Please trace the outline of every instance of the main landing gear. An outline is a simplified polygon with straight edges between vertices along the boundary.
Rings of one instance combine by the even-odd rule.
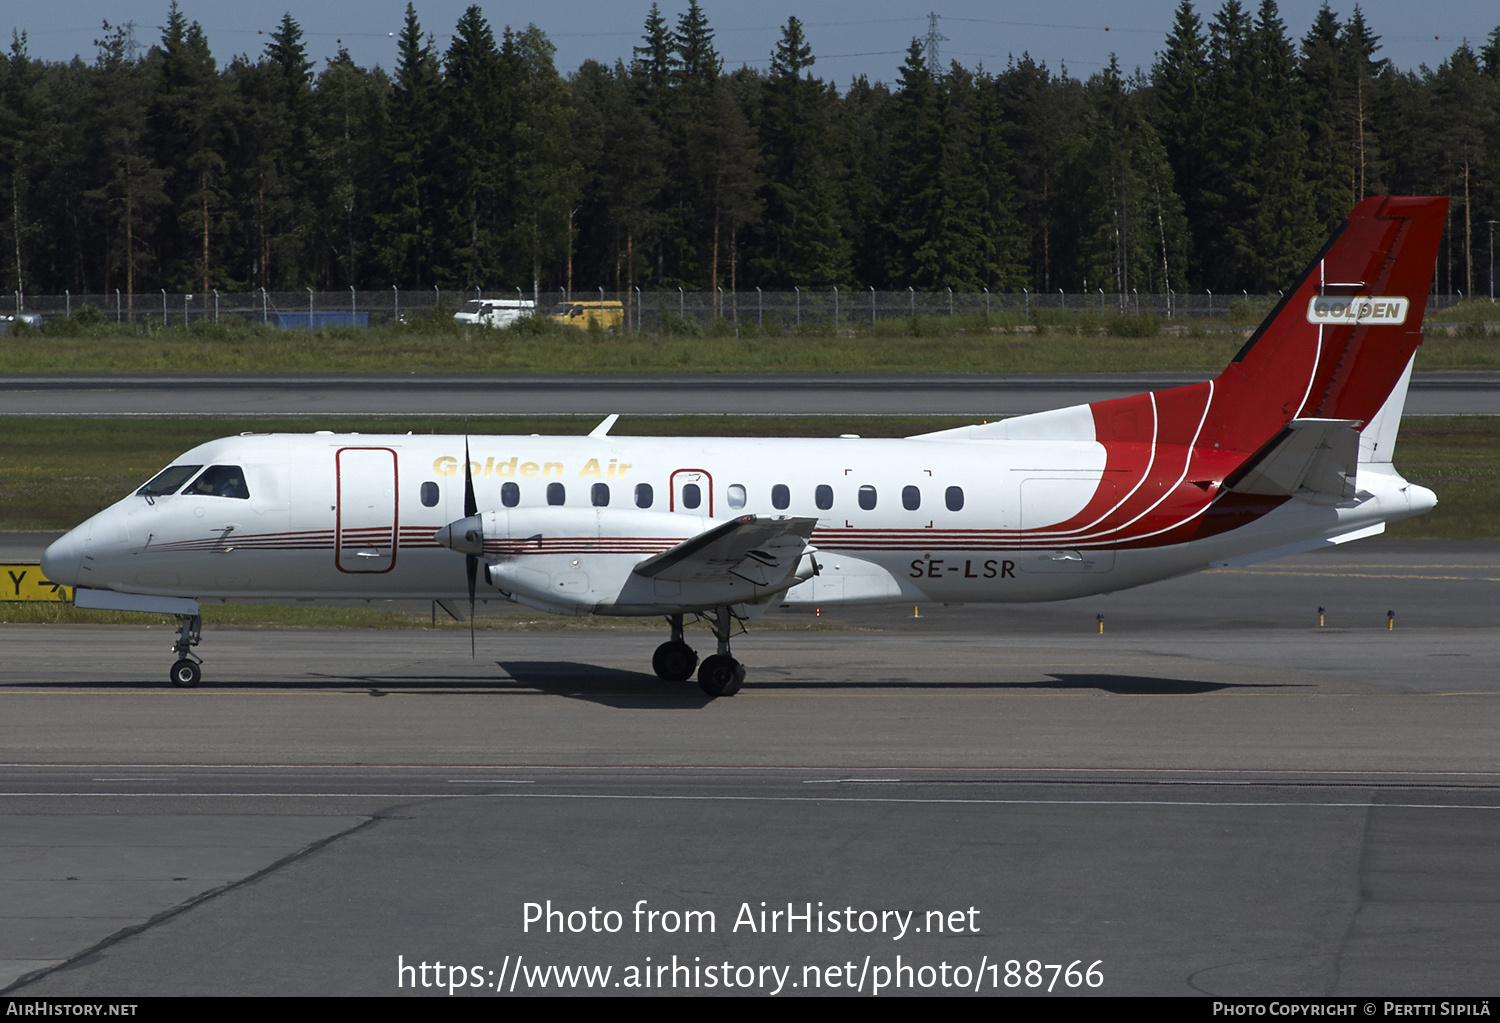
[[[659,677],[666,681],[681,682],[691,678],[699,660],[697,652],[684,641],[683,624],[683,616],[679,614],[670,616],[671,636],[670,640],[658,647],[653,656],[652,663],[653,669]]]
[[[200,615],[178,615],[179,627],[176,641],[173,646],[173,651],[178,658],[170,669],[169,678],[174,685],[181,688],[192,688],[197,686],[201,680],[201,659],[191,650],[201,642],[202,619]]]
[[[730,655],[730,637],[733,619],[727,606],[717,609],[712,622],[712,628],[718,643],[718,652],[698,664],[698,655],[683,639],[683,615],[670,615],[671,639],[657,648],[653,658],[653,667],[658,676],[667,681],[685,681],[692,677],[694,667],[698,668],[697,676],[700,687],[707,695],[714,697],[734,695],[741,687],[745,678],[745,667]]]

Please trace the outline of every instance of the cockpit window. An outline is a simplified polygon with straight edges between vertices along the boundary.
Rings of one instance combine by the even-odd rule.
[[[243,470],[237,466],[215,465],[206,470],[185,490],[184,494],[242,499],[248,499],[250,495],[245,483]]]
[[[136,493],[141,496],[153,497],[173,494],[190,478],[201,469],[202,465],[176,465],[165,469],[141,487]]]

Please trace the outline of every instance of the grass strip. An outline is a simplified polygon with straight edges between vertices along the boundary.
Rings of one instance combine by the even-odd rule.
[[[1239,348],[1265,310],[1256,307],[1230,319],[1164,320],[1154,316],[1051,309],[1028,317],[1017,314],[897,317],[869,322],[806,321],[802,326],[758,325],[750,314],[706,324],[664,316],[658,333],[580,331],[543,318],[496,330],[459,327],[445,313],[367,330],[336,328],[283,331],[258,324],[200,321],[188,327],[52,320],[40,331],[22,328],[0,346],[0,373],[199,372],[210,366],[215,373],[446,373],[543,374],[793,372],[836,373],[1030,373],[1218,371]],[[1428,336],[1419,365],[1424,369],[1500,369],[1500,314],[1487,302],[1473,301],[1428,317]]]

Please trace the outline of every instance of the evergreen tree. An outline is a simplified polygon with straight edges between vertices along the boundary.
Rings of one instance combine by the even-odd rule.
[[[1237,0],[1228,0],[1210,23],[1210,122],[1219,128],[1206,156],[1194,233],[1203,275],[1196,285],[1219,289],[1246,285],[1255,278],[1256,241],[1254,205],[1260,200],[1249,170],[1260,162],[1266,150],[1265,118],[1255,90],[1259,76],[1259,56],[1250,19]]]
[[[840,204],[846,210],[847,222],[845,233],[852,241],[851,263],[854,281],[874,286],[886,287],[892,256],[883,217],[887,205],[885,169],[889,161],[890,125],[893,99],[889,90],[883,83],[870,84],[863,75],[853,81],[843,99],[834,109],[831,147],[843,175],[840,184]]]
[[[944,164],[941,110],[938,87],[928,68],[921,42],[913,38],[900,73],[900,87],[895,94],[893,136],[885,190],[891,201],[884,219],[891,240],[888,265],[883,276],[894,286],[931,286],[927,271],[935,273],[940,268],[919,265],[917,251],[932,255],[934,236],[942,214],[943,196],[940,171]]]
[[[1012,155],[1020,223],[1029,254],[1029,274],[1033,287],[1049,293],[1065,285],[1059,274],[1059,241],[1058,208],[1064,193],[1062,178],[1080,142],[1080,127],[1087,119],[1087,105],[1080,84],[1064,75],[1054,76],[1043,64],[1038,64],[1026,53],[996,79],[996,93],[1006,127],[1005,138]]]
[[[984,189],[975,173],[970,126],[963,116],[965,104],[973,90],[972,78],[958,66],[940,82],[930,74],[922,44],[914,38],[901,72],[901,88],[896,97],[896,122],[891,157],[889,194],[893,199],[887,217],[892,240],[891,283],[927,289],[948,288],[979,289],[986,279],[986,239],[983,221]]]
[[[1208,41],[1190,0],[1180,0],[1165,51],[1160,54],[1151,74],[1155,105],[1155,122],[1190,224],[1206,224],[1211,204],[1209,119],[1212,88]],[[1188,273],[1193,280],[1203,280],[1203,261],[1198,255],[1212,243],[1212,237],[1196,231]],[[1180,280],[1179,286],[1186,287],[1186,280]]]
[[[1439,278],[1447,277],[1450,292],[1455,288],[1471,296],[1475,287],[1475,221],[1489,218],[1484,214],[1476,215],[1475,207],[1494,211],[1493,156],[1500,151],[1500,80],[1482,71],[1478,54],[1465,42],[1429,76],[1427,83],[1427,133],[1425,156],[1438,191],[1452,195],[1450,236],[1445,250],[1446,274],[1440,269]]]
[[[219,250],[224,246],[228,232],[230,176],[225,155],[228,145],[227,134],[235,129],[228,96],[200,24],[189,24],[174,1],[164,28],[159,57],[160,76],[153,113],[158,163],[168,172],[165,186],[175,217],[165,220],[158,245],[165,264],[167,285],[175,290],[207,292],[214,286],[227,287],[231,281]]]
[[[571,136],[581,179],[580,204],[574,219],[575,252],[584,279],[612,283],[614,290],[633,296],[633,286],[645,279],[646,262],[640,253],[648,251],[654,220],[655,203],[664,179],[660,137],[642,99],[643,88],[633,69],[618,61],[612,70],[595,61],[586,61],[569,83],[575,115]]]
[[[688,10],[679,17],[677,29],[673,34],[670,61],[670,80],[675,86],[692,90],[707,90],[716,82],[722,70],[722,63],[714,46],[713,33],[697,0],[690,0]]]
[[[662,138],[666,141],[667,186],[662,192],[661,229],[657,237],[657,278],[660,283],[694,288],[715,287],[740,226],[752,215],[757,179],[755,145],[742,108],[719,90],[721,62],[713,44],[713,34],[699,5],[693,0],[672,34],[669,69],[670,95],[654,105]]]
[[[1284,287],[1311,260],[1324,235],[1315,211],[1312,191],[1308,183],[1306,138],[1303,125],[1303,101],[1298,85],[1295,51],[1274,0],[1261,0],[1252,32],[1259,67],[1253,90],[1258,101],[1256,112],[1261,122],[1262,149],[1246,169],[1253,201],[1253,244],[1256,257],[1242,285],[1269,291]]]
[[[317,78],[313,118],[313,153],[316,163],[314,202],[318,231],[312,253],[314,278],[323,290],[367,286],[375,272],[368,251],[376,194],[382,183],[381,137],[386,118],[385,99],[390,84],[382,71],[370,72],[355,65],[346,49],[342,49]]]
[[[265,56],[280,72],[287,102],[293,104],[304,102],[310,91],[313,63],[307,56],[301,28],[288,11],[272,35],[265,51]]]
[[[1357,200],[1367,197],[1375,190],[1374,179],[1380,170],[1375,155],[1379,147],[1379,132],[1375,130],[1376,120],[1372,115],[1377,93],[1376,84],[1386,67],[1387,61],[1375,59],[1374,54],[1379,48],[1379,37],[1373,34],[1367,25],[1360,7],[1356,4],[1339,40],[1345,90],[1343,105],[1353,178],[1353,197]]]
[[[101,210],[109,243],[104,288],[122,287],[129,307],[133,309],[136,291],[154,283],[155,259],[148,244],[163,208],[170,201],[163,187],[167,173],[155,162],[148,135],[148,120],[152,83],[139,59],[131,56],[129,28],[111,26],[105,22],[106,38],[96,42],[98,54],[94,70],[95,96],[92,123],[96,147],[96,187],[85,193]]]
[[[579,168],[574,161],[570,135],[572,109],[564,86],[554,66],[555,49],[540,30],[532,25],[517,34],[506,28],[501,51],[502,84],[506,97],[508,129],[503,131],[506,188],[508,203],[506,250],[512,256],[499,265],[507,279],[529,279],[534,291],[540,289],[544,265],[564,263],[570,256],[570,214],[575,207]]]
[[[309,203],[311,182],[309,170],[312,142],[310,130],[311,62],[307,59],[300,26],[288,13],[272,36],[260,60],[252,64],[240,58],[231,65],[230,76],[241,113],[237,120],[238,152],[229,165],[241,168],[239,188],[250,250],[254,253],[245,276],[252,287],[287,290],[306,286],[311,280],[308,256],[313,216]]]
[[[822,287],[847,284],[850,279],[850,248],[841,228],[843,213],[828,145],[831,99],[821,82],[804,72],[816,62],[798,19],[789,17],[771,60],[770,71],[762,86],[760,133],[766,181],[763,191],[765,211],[761,219],[761,255],[755,262],[757,277],[780,288],[798,284]]]
[[[500,57],[491,28],[477,5],[469,7],[461,17],[444,60],[443,117],[448,129],[443,155],[445,220],[439,234],[441,247],[437,277],[451,286],[470,288],[500,278],[501,227],[510,198],[506,190],[505,146],[509,128],[509,95],[502,80]]]
[[[1357,187],[1357,174],[1347,136],[1346,96],[1351,92],[1353,68],[1347,66],[1342,42],[1343,28],[1325,2],[1320,9],[1308,33],[1302,41],[1299,65],[1303,95],[1304,127],[1308,142],[1308,156],[1313,203],[1324,232],[1335,228],[1353,204]]]
[[[970,137],[969,156],[979,190],[977,215],[981,238],[981,284],[997,291],[1015,291],[1030,283],[1026,268],[1027,247],[1016,211],[1016,188],[1009,169],[1014,160],[1005,141],[1005,130],[994,80],[989,75],[979,74],[966,111]]]
[[[428,283],[439,221],[438,201],[442,168],[438,158],[440,143],[446,131],[442,118],[442,79],[432,36],[424,36],[414,8],[409,2],[398,44],[398,61],[392,85],[381,142],[385,170],[384,193],[375,216],[378,238],[375,256],[383,277],[396,284],[420,289]]]
[[[1311,258],[1321,237],[1307,180],[1307,161],[1301,97],[1293,49],[1273,0],[1263,0],[1253,21],[1237,0],[1228,0],[1210,27],[1211,121],[1220,127],[1206,170],[1200,223],[1194,225],[1197,246],[1204,265],[1206,286],[1274,290],[1283,286]]]
[[[1071,235],[1077,240],[1075,274],[1088,280],[1090,287],[1117,294],[1122,305],[1133,291],[1162,292],[1181,286],[1186,247],[1186,227],[1161,140],[1143,112],[1142,89],[1128,89],[1113,58],[1108,68],[1087,83],[1090,111],[1086,144],[1073,164]]]
[[[647,18],[642,46],[633,48],[634,57],[632,69],[647,94],[663,99],[670,84],[673,65],[673,44],[671,34],[666,21],[661,14],[657,3],[653,3]]]
[[[6,266],[5,282],[7,289],[25,295],[29,289],[29,251],[38,232],[31,206],[31,180],[38,170],[35,164],[39,98],[36,91],[41,76],[40,69],[28,56],[24,35],[17,33],[13,37],[10,53],[0,59],[0,170],[5,190],[5,251],[0,254],[0,266]]]

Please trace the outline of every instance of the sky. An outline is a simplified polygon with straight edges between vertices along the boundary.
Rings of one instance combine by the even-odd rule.
[[[928,34],[930,13],[936,13],[941,59],[1001,71],[1010,57],[1028,53],[1036,60],[1084,79],[1105,67],[1114,53],[1125,71],[1149,70],[1170,29],[1178,0],[1053,0],[1046,4],[1000,0],[813,0],[761,2],[701,0],[726,68],[766,67],[787,16],[800,18],[817,61],[813,73],[843,88],[857,76],[893,83],[912,38]],[[358,65],[394,68],[406,0],[314,0],[179,0],[184,16],[201,24],[221,65],[240,53],[258,57],[286,11],[302,26],[309,53],[321,69],[343,44]],[[479,4],[498,36],[503,27],[535,24],[556,44],[558,69],[567,75],[585,61],[627,59],[640,40],[650,0],[551,0],[544,4],[489,2]],[[1500,23],[1500,6],[1493,0],[1443,0],[1434,4],[1405,0],[1367,0],[1359,6],[1383,47],[1378,53],[1403,70],[1439,66],[1466,38],[1477,50]],[[8,4],[12,30],[26,32],[31,57],[48,61],[93,60],[104,22],[135,25],[135,37],[144,47],[158,42],[169,0],[66,0],[49,4]],[[445,50],[455,24],[472,0],[420,0],[415,6],[422,25]],[[1281,0],[1280,13],[1294,41],[1306,34],[1322,0]],[[659,0],[662,13],[673,26],[688,0]],[[1222,4],[1199,2],[1194,6],[1206,25]],[[1331,0],[1329,6],[1344,20],[1353,9],[1353,2]],[[1253,11],[1259,0],[1241,0]]]

